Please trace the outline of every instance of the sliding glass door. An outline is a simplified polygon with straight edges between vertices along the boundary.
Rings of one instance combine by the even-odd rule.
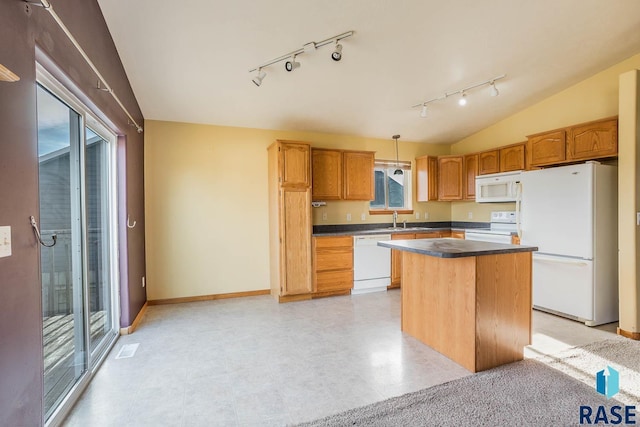
[[[71,102],[64,92],[49,80],[48,87],[37,84],[39,182],[39,223],[42,240],[41,256],[44,374],[44,407],[46,420],[59,411],[60,405],[69,403],[69,397],[88,376],[94,366],[117,336],[117,305],[115,281],[117,277],[114,260],[115,237],[114,180],[113,167],[115,137],[79,104]]]

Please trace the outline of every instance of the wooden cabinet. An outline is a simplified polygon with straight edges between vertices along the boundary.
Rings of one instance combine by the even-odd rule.
[[[463,200],[475,200],[475,179],[478,174],[478,155],[476,154],[464,155],[464,185]]]
[[[312,151],[312,198],[314,201],[319,200],[338,200],[342,199],[343,183],[343,168],[342,161],[343,155],[341,150],[314,149]]]
[[[422,156],[417,158],[416,159],[416,200],[419,202],[438,200],[438,161],[437,157],[431,156]]]
[[[507,146],[500,148],[500,172],[505,172],[523,170],[525,169],[525,150],[526,142],[516,144]]]
[[[482,152],[478,154],[478,175],[482,175],[496,173],[500,172],[500,151],[496,149]]]
[[[282,187],[309,187],[311,183],[310,176],[310,144],[294,142],[288,142],[279,146],[280,154],[280,178]]]
[[[454,238],[461,239],[465,239],[465,232],[463,231],[452,231],[451,233],[451,237]]]
[[[567,137],[567,160],[584,160],[616,156],[618,151],[618,121],[616,117],[602,120],[586,123],[568,128]]]
[[[313,277],[314,291],[316,294],[339,293],[348,293],[353,285],[353,236],[324,236],[313,238],[313,266],[314,273]]]
[[[402,263],[402,252],[397,250],[391,250],[391,283],[388,287],[389,289],[401,287]],[[394,240],[405,240],[422,239],[433,238],[448,237],[448,231],[437,231],[435,232],[407,233],[400,233],[392,234],[391,239]]]
[[[566,158],[566,131],[561,129],[534,135],[528,136],[527,149],[530,166],[534,167],[555,164],[564,162]]]
[[[312,230],[310,174],[310,145],[298,142],[277,141],[268,148],[268,180],[270,259],[270,272],[271,294],[281,302],[310,297],[312,290],[311,257],[311,234]]]
[[[369,201],[374,198],[374,152],[360,151],[351,151],[313,148],[312,153],[312,197],[314,201],[321,200],[360,200]]]
[[[463,156],[440,156],[438,159],[438,200],[446,201],[455,200],[462,200],[463,196],[463,187],[462,183],[463,173]]]
[[[346,200],[362,200],[369,201],[374,199],[374,152],[349,151],[343,151],[344,189],[343,198]]]

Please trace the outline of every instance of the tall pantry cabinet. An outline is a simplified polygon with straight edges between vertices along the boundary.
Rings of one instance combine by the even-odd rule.
[[[270,272],[271,294],[281,302],[310,298],[312,290],[312,248],[311,243],[312,225],[311,202],[311,152],[309,143],[290,141],[278,141],[268,147],[269,236],[270,240]]]

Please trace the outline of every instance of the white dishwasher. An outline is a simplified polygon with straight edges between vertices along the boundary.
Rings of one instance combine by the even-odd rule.
[[[387,241],[391,240],[391,234],[377,234],[373,235],[354,236],[354,284],[351,294],[360,294],[381,291],[385,291],[390,284],[391,264],[391,250],[377,245],[378,241]]]

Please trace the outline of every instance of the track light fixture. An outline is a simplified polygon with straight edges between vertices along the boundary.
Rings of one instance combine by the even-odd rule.
[[[261,85],[263,79],[266,74],[263,70],[264,68],[282,61],[286,61],[285,66],[286,71],[290,72],[300,67],[300,63],[296,61],[296,56],[306,53],[310,53],[314,51],[318,48],[335,42],[334,50],[332,51],[331,58],[336,62],[341,60],[342,56],[342,45],[339,41],[352,36],[355,32],[353,31],[348,31],[318,42],[313,42],[305,43],[303,47],[273,59],[249,70],[250,74],[257,70],[258,75],[251,79],[257,86]]]
[[[459,98],[458,103],[460,106],[464,106],[467,104],[467,100],[465,91],[462,91],[460,99]]]
[[[291,59],[285,62],[285,67],[286,71],[290,72],[300,67],[301,64],[300,63],[296,61],[296,55],[295,55],[291,57]]]
[[[335,61],[340,61],[342,57],[342,45],[340,44],[336,41],[336,44],[334,50],[331,55],[331,58]]]
[[[264,70],[263,72],[261,68],[258,68],[257,73],[257,75],[252,79],[253,83],[257,86],[259,86],[262,84],[262,80],[266,77],[266,73]]]
[[[490,85],[490,95],[493,97],[500,95],[495,83],[497,81],[507,76],[504,74],[491,79],[466,87],[462,89],[450,92],[446,92],[443,96],[436,97],[412,106],[412,108],[416,108],[421,107],[420,117],[427,117],[427,104],[437,101],[445,99],[454,95],[460,94],[460,98],[458,99],[458,103],[461,107],[467,104],[467,95],[470,90],[486,85]]]

